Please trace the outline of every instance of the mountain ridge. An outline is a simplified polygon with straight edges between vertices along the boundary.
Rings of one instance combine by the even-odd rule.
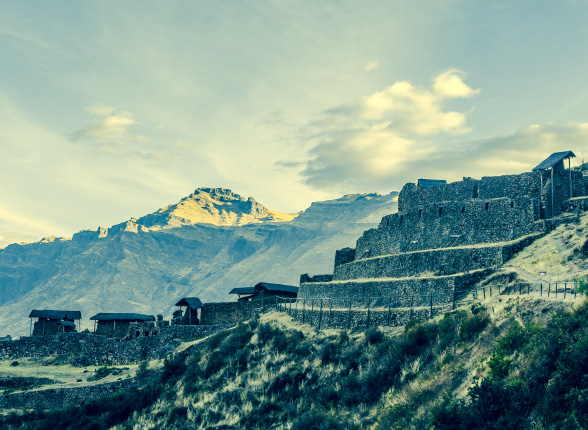
[[[316,202],[289,221],[280,221],[253,198],[245,199],[229,190],[206,189],[204,197],[223,203],[220,199],[227,199],[232,212],[225,209],[225,217],[216,205],[219,224],[198,222],[192,223],[167,223],[168,217],[175,209],[170,205],[155,212],[161,218],[133,218],[110,228],[100,227],[96,230],[83,230],[73,235],[71,239],[48,238],[26,245],[13,244],[0,250],[0,331],[20,335],[28,333],[26,315],[34,308],[80,308],[85,319],[98,311],[136,312],[168,315],[178,297],[185,295],[196,295],[207,301],[224,301],[232,299],[226,293],[235,286],[245,286],[262,280],[297,285],[301,273],[326,273],[331,271],[334,251],[345,246],[352,246],[365,229],[376,226],[382,216],[396,211],[396,194],[354,194],[331,200]],[[243,213],[252,217],[238,217]]]

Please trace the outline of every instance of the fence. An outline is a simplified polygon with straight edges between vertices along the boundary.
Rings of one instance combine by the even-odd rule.
[[[311,324],[319,329],[324,328],[367,328],[377,326],[396,326],[403,325],[413,319],[428,319],[455,308],[455,294],[450,301],[443,303],[434,303],[433,294],[410,294],[405,293],[392,297],[333,298],[291,298],[275,297],[273,301],[262,306],[265,312],[270,309],[286,313],[301,322]],[[409,306],[399,306],[408,301]]]
[[[329,298],[287,298],[278,296],[260,300],[257,306],[250,306],[251,312],[265,313],[272,310],[283,312],[303,323],[307,323],[319,329],[332,328],[368,328],[378,326],[402,326],[414,319],[426,320],[454,309],[459,306],[498,295],[532,295],[562,299],[578,298],[577,281],[559,281],[549,283],[540,283],[492,284],[487,286],[458,289],[453,290],[449,301],[442,303],[435,303],[433,291],[426,294],[413,294],[406,292],[401,292],[393,297]]]
[[[578,295],[583,293],[578,293],[578,283],[574,281],[556,281],[554,282],[534,283],[520,282],[513,285],[499,284],[493,284],[482,287],[472,288],[470,292],[472,300],[482,300],[497,294],[502,295],[533,295],[541,297],[552,297],[560,299],[576,299]]]

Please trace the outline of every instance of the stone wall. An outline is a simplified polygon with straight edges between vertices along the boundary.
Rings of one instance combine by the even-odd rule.
[[[357,329],[364,330],[373,327],[381,326],[385,327],[404,326],[412,319],[425,320],[451,310],[451,304],[446,306],[440,307],[433,307],[432,314],[430,308],[424,307],[411,309],[391,309],[383,308],[366,310],[333,309],[323,308],[322,312],[318,309],[293,309],[287,312],[297,321],[308,324],[321,329],[327,329],[331,328],[340,329]]]
[[[465,201],[477,197],[478,180],[470,178],[464,178],[463,181],[455,182],[436,187],[428,188],[417,187],[415,183],[409,183],[405,184],[399,195],[398,204],[398,212],[414,210],[421,206],[451,201]]]
[[[342,264],[344,264],[354,260],[355,259],[356,249],[347,247],[339,250],[336,250],[335,255],[334,267],[336,267]]]
[[[257,300],[230,302],[205,303],[201,310],[201,325],[208,325],[225,324],[228,323],[235,324],[250,319],[258,313],[268,309],[270,306],[275,306],[276,300],[274,296],[263,300]]]
[[[345,280],[365,278],[375,278],[390,277],[395,278],[417,276],[426,273],[433,275],[444,275],[461,273],[504,263],[511,258],[514,254],[530,244],[542,234],[536,233],[514,241],[498,244],[479,245],[432,250],[418,251],[378,257],[368,258],[341,265],[335,268],[332,280]]]
[[[519,199],[525,197],[539,199],[541,186],[540,187],[541,179],[538,172],[527,172],[517,175],[507,175],[487,177],[483,177],[478,183],[478,199],[491,199],[505,197],[512,199]]]
[[[300,284],[304,283],[321,282],[329,282],[333,280],[333,275],[329,274],[309,276],[308,274],[304,274],[300,276]]]
[[[22,337],[18,340],[0,342],[0,359],[17,359],[23,357],[38,357],[57,356],[63,364],[70,363],[76,365],[109,365],[137,363],[147,359],[163,358],[169,351],[169,345],[173,345],[173,340],[189,341],[205,337],[234,325],[225,323],[221,325],[199,326],[173,326],[161,329],[160,333],[156,336],[141,337],[126,341],[122,341],[88,332],[76,333],[61,333],[51,336]]]
[[[525,198],[514,200],[506,198],[487,200],[475,200],[447,202],[440,204],[426,205],[416,209],[385,216],[377,229],[369,229],[357,240],[355,261],[369,257],[394,254],[419,250],[499,242],[516,239],[530,234],[535,230],[536,210],[536,200]]]
[[[15,409],[39,407],[46,409],[50,409],[63,408],[70,405],[77,404],[81,404],[86,400],[100,398],[138,385],[138,381],[133,378],[126,380],[79,387],[67,388],[48,389],[20,392],[7,395],[0,397],[0,409]]]
[[[299,291],[297,305],[298,309],[305,304],[303,300],[307,300],[310,306],[316,306],[314,302],[308,300],[329,298],[337,300],[334,306],[349,307],[349,300],[353,303],[366,303],[367,298],[377,298],[392,299],[394,307],[427,306],[432,299],[434,305],[452,302],[453,298],[453,292],[456,291],[456,300],[473,285],[489,274],[491,269],[477,271],[464,275],[456,275],[416,278],[354,280],[301,284]]]

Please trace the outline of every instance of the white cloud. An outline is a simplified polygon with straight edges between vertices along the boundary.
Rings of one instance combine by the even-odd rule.
[[[311,138],[318,142],[310,151],[311,158],[301,172],[304,182],[314,188],[346,190],[361,186],[372,186],[386,180],[403,170],[403,166],[422,159],[434,157],[440,150],[430,139],[442,134],[456,135],[468,133],[466,113],[446,110],[443,103],[448,99],[471,97],[479,92],[463,82],[463,73],[452,68],[436,77],[431,88],[415,85],[407,81],[400,81],[367,97],[358,103],[328,110],[323,117],[309,126]]]
[[[372,71],[378,69],[379,67],[380,66],[378,61],[371,61],[367,63],[364,69],[366,70],[364,71]]]
[[[132,137],[128,128],[137,123],[132,114],[128,112],[121,112],[115,113],[114,109],[106,106],[95,106],[86,109],[87,112],[100,117],[93,120],[70,135],[72,141],[88,140],[93,141],[116,141]]]
[[[434,83],[434,93],[438,96],[444,98],[468,98],[480,94],[480,89],[473,89],[463,82],[464,73],[456,69],[451,69],[436,77]]]

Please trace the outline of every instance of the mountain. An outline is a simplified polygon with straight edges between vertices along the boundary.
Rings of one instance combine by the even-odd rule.
[[[28,314],[33,308],[82,310],[82,328],[90,328],[89,317],[98,312],[137,312],[170,316],[175,302],[182,296],[198,296],[204,301],[225,301],[233,299],[226,293],[235,286],[249,286],[262,280],[298,286],[300,273],[316,274],[331,273],[335,249],[354,245],[356,240],[366,229],[376,226],[382,216],[396,211],[397,195],[362,194],[348,195],[338,199],[314,203],[298,216],[280,213],[267,208],[251,198],[246,199],[226,189],[201,188],[179,202],[140,218],[127,221],[108,228],[80,231],[70,239],[47,238],[35,243],[23,245],[12,244],[0,251],[0,334],[28,335]]]

